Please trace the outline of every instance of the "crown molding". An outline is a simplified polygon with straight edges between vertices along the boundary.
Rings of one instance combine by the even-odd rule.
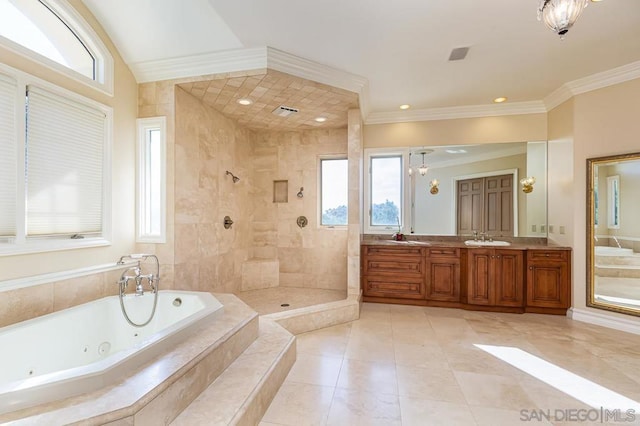
[[[366,124],[378,124],[438,120],[485,117],[509,115],[515,115],[545,113],[547,112],[543,101],[531,101],[506,104],[498,104],[466,106],[435,108],[407,111],[397,111],[389,112],[371,113],[366,120]]]
[[[629,64],[608,70],[566,83],[544,98],[544,103],[548,111],[553,109],[574,96],[618,84],[635,79],[640,78],[640,60]]]
[[[572,98],[574,95],[568,87],[564,84],[550,94],[544,98],[543,102],[547,110],[550,111],[565,102]]]
[[[424,121],[542,113],[546,113],[576,95],[632,80],[640,77],[640,61],[635,62],[565,83],[542,100],[516,103],[434,108],[409,111],[370,112],[369,91],[369,81],[364,77],[354,74],[269,47],[236,49],[177,58],[142,62],[130,64],[130,68],[139,83],[258,69],[271,69],[353,92],[358,94],[361,114],[366,124],[377,124]]]
[[[266,68],[268,51],[266,47],[258,48],[236,49],[190,56],[134,63],[129,65],[138,83],[142,83],[222,73]]]
[[[131,69],[138,83],[184,78],[206,75],[257,69],[270,69],[283,72],[298,77],[314,81],[359,94],[360,111],[364,119],[369,112],[369,84],[366,78],[269,47],[236,49],[177,58],[142,62],[130,64]]]
[[[565,84],[574,95],[580,94],[632,80],[640,77],[640,60],[629,64],[591,75]]]

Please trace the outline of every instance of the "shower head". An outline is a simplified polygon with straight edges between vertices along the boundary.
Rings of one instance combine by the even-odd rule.
[[[237,183],[240,179],[240,178],[236,176],[232,173],[230,171],[226,171],[226,175],[230,175],[232,178],[233,183]]]

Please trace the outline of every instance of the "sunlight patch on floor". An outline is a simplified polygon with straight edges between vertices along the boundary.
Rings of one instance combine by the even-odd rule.
[[[595,408],[633,410],[637,413],[640,412],[640,403],[593,382],[544,360],[518,348],[511,347],[474,344],[480,349],[490,354],[578,400]]]

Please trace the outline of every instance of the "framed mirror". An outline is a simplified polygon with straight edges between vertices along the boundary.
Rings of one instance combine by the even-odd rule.
[[[633,315],[640,316],[640,220],[638,220],[640,209],[640,153],[627,154],[587,159],[587,306]]]

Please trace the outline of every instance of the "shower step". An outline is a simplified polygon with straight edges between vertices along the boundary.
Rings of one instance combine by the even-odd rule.
[[[174,426],[197,426],[205,424],[218,425],[257,424],[262,417],[295,361],[296,356],[295,337],[272,320],[260,318],[259,337],[204,391],[170,424]]]
[[[596,264],[594,274],[601,277],[628,278],[640,278],[640,265],[606,265]]]

